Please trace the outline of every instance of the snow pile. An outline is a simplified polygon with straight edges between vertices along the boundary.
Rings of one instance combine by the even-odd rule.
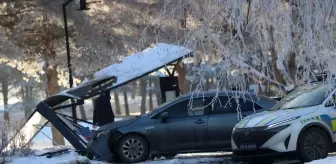
[[[48,158],[44,156],[40,157],[36,156],[22,157],[17,157],[12,159],[11,163],[14,164],[34,164],[39,163],[58,164],[74,164],[74,163],[78,164],[91,163],[89,159],[83,156],[79,156],[76,152],[70,152],[69,154],[65,154],[58,156],[56,156],[52,158]]]
[[[309,164],[332,164],[336,163],[336,156],[331,156],[333,157],[328,157],[324,159],[318,160],[313,161],[308,163]]]
[[[117,86],[132,79],[143,75],[149,73],[162,67],[163,66],[189,54],[192,52],[191,50],[180,46],[162,43],[157,43],[154,47],[145,49],[144,51],[133,54],[129,56],[125,57],[121,63],[114,64],[107,67],[95,73],[95,77],[110,76],[117,76],[117,81],[113,86]]]

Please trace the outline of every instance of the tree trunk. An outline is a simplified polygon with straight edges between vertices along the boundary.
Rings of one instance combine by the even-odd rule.
[[[42,31],[41,35],[40,35],[43,42],[42,46],[43,50],[42,54],[46,64],[46,66],[44,67],[46,79],[47,93],[48,97],[55,94],[59,92],[58,79],[57,64],[53,63],[53,61],[56,61],[56,53],[52,42],[54,39],[54,35],[52,30],[49,25],[48,16],[46,12],[43,18]],[[59,145],[65,145],[64,137],[62,135],[53,125],[52,127],[52,139],[54,140],[53,144],[54,146]]]
[[[149,110],[152,111],[154,107],[153,106],[153,93],[152,82],[151,78],[153,77],[150,77],[148,82],[149,84],[148,85],[150,89],[149,92]]]
[[[134,100],[136,96],[137,88],[137,80],[136,80],[132,82],[132,97],[131,95],[132,99],[133,100]]]
[[[21,88],[20,88],[22,103],[23,101],[26,105],[27,103],[27,97],[26,86],[21,86]],[[28,113],[28,109],[27,106],[24,110],[25,119],[28,120],[29,114]]]
[[[25,86],[24,90],[23,88],[24,94],[24,101],[26,104],[25,113],[25,117],[27,120],[32,112],[31,106],[30,103],[32,103],[33,97],[33,93],[32,95],[33,89],[33,87],[31,86]]]
[[[183,8],[182,17],[180,20],[180,24],[183,29],[186,29],[187,27],[187,19],[188,13],[187,12],[187,8]]]
[[[57,66],[51,66],[53,67],[48,67],[46,72],[47,80],[47,89],[48,97],[57,93],[59,89],[58,86],[58,79]],[[64,137],[62,135],[53,125],[52,127],[52,137],[54,141],[55,141],[54,146],[59,145],[65,145]]]
[[[176,65],[176,70],[178,73],[178,83],[180,91],[183,94],[189,93],[188,88],[186,85],[186,80],[185,75],[186,77],[186,72],[185,65],[182,63],[180,63]],[[187,8],[183,8],[182,16],[180,20],[180,22],[181,28],[186,29],[187,29],[187,16],[188,18]]]
[[[176,65],[176,70],[178,73],[178,82],[179,88],[183,95],[184,94],[189,93],[189,90],[187,86],[186,73],[186,66],[182,63]]]
[[[297,71],[297,67],[295,59],[296,59],[296,53],[294,52],[290,52],[288,55],[288,66],[289,74],[295,84],[297,84],[297,77],[296,79]],[[299,12],[296,7],[293,7],[292,10],[292,22],[293,24],[297,24],[298,19],[299,15]],[[298,49],[298,47],[299,47],[297,42],[293,41],[293,45],[294,49]],[[292,41],[296,34],[294,33],[292,29]]]
[[[296,83],[296,78],[297,68],[295,58],[296,56],[294,52],[290,52],[288,56],[288,67],[290,78],[294,81],[292,82]]]
[[[114,91],[113,94],[114,92],[114,97],[116,109],[116,113],[117,115],[121,115],[120,104],[118,93],[118,91]]]
[[[8,78],[4,76],[2,79],[1,84],[2,82],[2,89],[3,99],[4,109],[5,107],[4,114],[4,120],[9,122],[10,120],[10,118],[9,113],[7,108],[8,104],[8,91],[9,93],[8,86],[9,88],[8,83]]]
[[[246,21],[245,28],[247,27],[249,20],[250,11],[251,7],[251,1],[253,0],[246,0],[248,1],[248,5],[246,17]]]
[[[160,81],[159,77],[154,77],[154,83],[153,81],[154,85],[155,92],[157,104],[158,106],[162,104],[161,94],[159,93],[161,93],[160,89],[160,85],[159,81]]]
[[[140,110],[141,114],[145,114],[146,112],[146,86],[147,80],[145,78],[141,78],[140,81],[140,86],[141,102],[141,106]]]
[[[123,90],[123,94],[125,105],[125,113],[127,116],[130,115],[129,106],[128,101],[127,90],[125,89]]]
[[[282,84],[286,84],[285,81],[282,76],[281,72],[278,70],[277,65],[277,54],[275,49],[274,32],[274,27],[270,26],[269,30],[268,30],[270,38],[271,43],[270,44],[270,51],[271,55],[272,69],[274,73],[275,79],[275,80]]]

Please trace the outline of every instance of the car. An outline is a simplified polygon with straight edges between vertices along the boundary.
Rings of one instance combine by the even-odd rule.
[[[333,85],[325,84],[321,82],[311,84],[299,87],[287,95],[271,109],[246,117],[237,124],[235,126],[232,133],[232,138],[231,142],[233,151],[233,160],[237,162],[242,161],[250,163],[261,163],[263,162],[270,163],[281,156],[298,159],[303,162],[307,162],[327,157],[328,153],[336,141],[336,111],[334,103],[335,97],[335,88]]]
[[[254,108],[257,112],[270,108],[277,103],[275,100],[262,96],[258,96],[252,93],[233,91],[221,92],[209,91],[183,95],[169,102],[164,103],[152,111],[144,115],[125,120],[119,121],[100,127],[92,136],[88,145],[89,152],[99,156],[102,160],[107,161],[121,160],[124,163],[133,163],[147,160],[157,156],[173,157],[178,153],[203,152],[216,151],[231,151],[231,135],[234,125],[239,122],[237,110],[237,103],[236,99],[231,99],[237,94],[246,97],[238,99],[242,116],[246,116],[254,113]],[[215,103],[210,103],[216,99]],[[213,98],[218,96],[218,99]]]

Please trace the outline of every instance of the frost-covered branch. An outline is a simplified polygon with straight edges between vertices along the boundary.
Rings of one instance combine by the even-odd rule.
[[[250,3],[244,0],[220,0],[216,1],[206,0],[186,0],[179,3],[169,0],[165,0],[163,5],[161,11],[157,18],[157,25],[161,28],[166,28],[173,25],[164,20],[176,21],[175,26],[180,23],[176,20],[181,18],[182,11],[187,11],[187,21],[186,32],[183,37],[171,42],[176,42],[190,48],[194,49],[196,53],[195,58],[199,63],[214,65],[221,70],[216,72],[217,76],[226,76],[218,78],[218,85],[223,85],[220,83],[235,85],[242,90],[246,90],[246,87],[241,87],[242,81],[247,81],[247,79],[242,79],[237,81],[227,80],[232,78],[231,71],[235,70],[240,76],[251,77],[253,82],[263,86],[271,84],[278,87],[283,90],[290,91],[296,86],[312,80],[312,74],[326,72],[331,75],[336,73],[332,62],[335,62],[335,44],[334,40],[335,22],[335,4],[333,0],[318,1],[310,0],[271,1],[267,0],[253,0]],[[200,78],[204,78],[204,70],[200,69],[188,70],[193,72],[192,74]],[[203,80],[198,80],[198,84],[195,84],[197,91],[202,90]],[[164,39],[160,33],[157,36],[157,40]],[[248,8],[249,12],[248,21],[246,20]]]

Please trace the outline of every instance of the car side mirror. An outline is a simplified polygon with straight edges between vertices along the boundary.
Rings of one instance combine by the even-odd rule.
[[[161,113],[160,117],[161,121],[161,122],[165,122],[168,118],[168,112],[165,112]]]

